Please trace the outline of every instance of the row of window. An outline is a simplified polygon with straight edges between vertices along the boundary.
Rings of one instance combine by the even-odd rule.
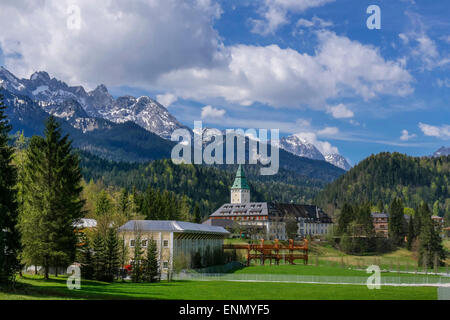
[[[148,241],[150,240],[144,239],[142,240],[141,241],[141,247],[147,247],[148,245]],[[165,248],[169,247],[169,240],[163,240],[163,247]],[[136,241],[135,239],[131,239],[129,245],[131,247],[135,247],[135,243]]]

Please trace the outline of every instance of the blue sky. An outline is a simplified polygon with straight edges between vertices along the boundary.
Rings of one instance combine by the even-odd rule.
[[[428,155],[450,141],[450,52],[450,21],[448,17],[450,2],[443,0],[428,1],[424,0],[369,1],[361,0],[190,0],[181,5],[174,0],[157,2],[137,1],[132,5],[113,0],[102,2],[77,0],[79,28],[70,28],[68,22],[74,11],[68,9],[73,1],[23,1],[0,4],[0,63],[19,76],[27,77],[35,70],[46,70],[52,75],[71,84],[82,84],[91,89],[100,83],[105,83],[113,94],[152,95],[165,105],[183,123],[192,127],[194,120],[202,120],[206,126],[221,128],[279,128],[282,135],[298,134],[313,142],[324,153],[339,152],[354,164],[371,154],[383,151],[397,151],[413,155]],[[366,25],[368,5],[378,5],[381,10],[381,30],[369,30]],[[23,19],[17,23],[17,15]]]

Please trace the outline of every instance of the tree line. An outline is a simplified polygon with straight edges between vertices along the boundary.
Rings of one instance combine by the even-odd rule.
[[[338,241],[339,248],[347,253],[354,254],[381,253],[390,251],[398,247],[403,247],[415,253],[418,259],[418,265],[429,267],[442,264],[446,257],[446,253],[443,247],[440,235],[440,226],[432,220],[432,212],[427,204],[423,202],[416,208],[408,211],[409,214],[405,214],[405,208],[401,199],[397,198],[391,202],[387,211],[388,215],[388,237],[376,233],[372,215],[373,208],[368,204],[356,205],[352,205],[348,203],[344,203],[337,217],[337,226],[335,231]]]

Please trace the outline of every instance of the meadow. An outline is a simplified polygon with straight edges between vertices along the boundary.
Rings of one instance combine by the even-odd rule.
[[[66,286],[66,281],[65,277],[53,278],[47,281],[39,277],[27,276],[19,280],[18,286],[15,292],[0,292],[0,300],[47,299],[57,300],[64,299],[140,299],[215,300],[320,300],[437,300],[437,289],[433,287],[383,287],[379,290],[369,290],[366,286],[356,285],[297,284],[293,283],[245,282],[207,281],[179,281],[155,283],[151,284],[143,283],[125,283],[117,282],[110,284],[94,281],[82,281],[81,290],[69,290]]]

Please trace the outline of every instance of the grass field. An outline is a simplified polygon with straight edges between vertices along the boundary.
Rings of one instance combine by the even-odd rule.
[[[164,282],[153,284],[140,284],[116,282],[111,284],[94,281],[83,281],[81,290],[69,290],[66,286],[66,281],[65,277],[51,278],[48,282],[37,276],[26,276],[19,279],[15,292],[0,292],[0,300],[9,299],[180,299],[207,300],[278,299],[283,300],[287,299],[302,300],[311,299],[374,300],[378,299],[389,300],[424,300],[437,298],[437,287],[402,287],[384,286],[379,290],[370,290],[364,285],[342,285],[263,282],[223,281],[182,281]],[[314,243],[311,247],[309,265],[268,265],[262,266],[256,265],[237,270],[233,273],[240,275],[270,274],[282,275],[365,277],[369,275],[364,271],[355,269],[364,269],[367,265],[376,264],[391,270],[414,271],[415,261],[412,253],[404,249],[400,249],[388,254],[376,256],[353,256],[344,254],[324,243],[318,244]],[[413,277],[415,274],[383,273],[382,276]],[[444,243],[448,251],[450,248],[450,240]],[[234,243],[243,242],[239,239],[232,239]]]
[[[287,299],[304,300],[312,299],[327,300],[333,299],[352,300],[433,300],[437,299],[437,289],[433,287],[383,287],[379,290],[369,290],[366,286],[356,285],[295,284],[291,283],[259,283],[212,281],[187,281],[165,282],[153,284],[116,283],[108,284],[95,281],[82,281],[81,290],[68,290],[64,278],[52,278],[48,281],[34,277],[25,277],[19,281],[18,287],[15,293],[0,292],[0,299],[131,299],[182,299],[205,300],[245,300],[250,299],[261,300],[266,299],[283,300]]]

